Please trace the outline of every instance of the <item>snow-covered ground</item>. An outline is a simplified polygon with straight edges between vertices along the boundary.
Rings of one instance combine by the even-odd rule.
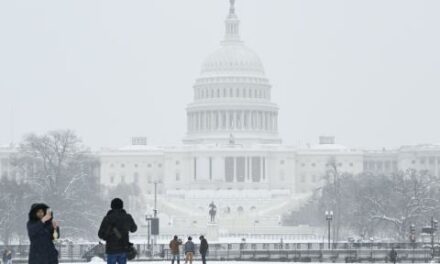
[[[275,264],[281,264],[281,263],[285,264],[288,262],[261,262],[241,261],[207,261],[208,264],[256,264],[260,263]],[[144,262],[130,262],[128,263],[141,264],[159,264],[170,263],[170,261],[146,261]],[[107,262],[105,262],[101,259],[97,258],[93,258],[91,262],[85,263],[84,264],[104,264]],[[306,264],[335,264],[333,263],[327,263],[323,262],[317,263],[310,263],[310,262]],[[198,264],[202,262],[199,260],[197,260],[192,262],[195,264]],[[63,263],[66,264],[83,264],[81,263]],[[380,264],[382,263],[376,262],[373,264]],[[181,260],[182,264],[185,262]],[[299,262],[296,263],[300,264]]]
[[[260,263],[275,264],[285,264],[289,262],[256,262],[236,261],[222,261],[224,262],[218,261],[207,261],[208,264],[256,264]],[[159,264],[170,263],[170,261],[148,261],[146,262],[130,262],[128,263],[141,264]],[[312,263],[308,262],[307,264],[335,264],[333,263],[324,263],[326,262]],[[194,264],[197,264],[202,263],[201,261],[193,261]],[[82,263],[70,263],[73,264],[84,264]],[[380,264],[382,263],[376,262],[373,264]],[[107,262],[99,262],[100,263],[104,264]],[[368,264],[369,263],[363,262],[364,264]],[[298,262],[294,263],[300,264],[302,264]],[[71,264],[69,263],[62,263],[65,264]],[[185,262],[181,261],[182,264]],[[93,262],[89,262],[89,264],[91,263]],[[99,263],[97,262],[95,262],[95,263]],[[83,263],[86,264],[88,263]],[[302,263],[305,264],[307,263]],[[417,264],[419,263],[414,263]]]

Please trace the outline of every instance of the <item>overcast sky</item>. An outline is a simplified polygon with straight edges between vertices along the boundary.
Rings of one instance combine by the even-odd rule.
[[[227,15],[229,0],[199,0],[79,1],[15,1],[0,1],[0,144],[8,144],[12,139],[17,142],[26,133],[68,128],[76,131],[83,139],[85,143],[94,147],[127,145],[131,136],[148,136],[150,144],[179,144],[186,131],[185,106],[192,101],[194,80],[198,77],[202,61],[217,48],[224,34],[224,20]],[[260,55],[272,86],[272,100],[280,106],[280,134],[285,144],[314,143],[319,135],[334,135],[339,143],[354,147],[393,147],[406,144],[440,143],[440,14],[440,1],[398,0],[331,1],[327,0],[236,0],[237,13],[241,21],[241,35],[246,44]]]

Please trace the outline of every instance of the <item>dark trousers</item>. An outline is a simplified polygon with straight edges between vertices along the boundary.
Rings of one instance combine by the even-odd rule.
[[[206,264],[206,253],[201,253],[202,263],[205,264]]]

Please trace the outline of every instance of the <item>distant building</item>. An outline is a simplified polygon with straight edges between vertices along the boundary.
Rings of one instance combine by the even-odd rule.
[[[196,227],[205,227],[208,222],[208,206],[212,201],[217,205],[219,226],[226,232],[251,232],[258,222],[260,232],[264,232],[264,227],[270,227],[271,233],[278,224],[281,214],[287,210],[295,209],[302,205],[313,191],[323,184],[329,170],[335,169],[340,173],[358,174],[363,172],[392,173],[410,168],[429,171],[433,175],[440,176],[440,145],[403,146],[399,149],[374,151],[347,148],[336,143],[334,137],[320,137],[318,144],[305,147],[284,146],[278,134],[278,107],[271,99],[271,86],[265,74],[262,62],[255,52],[248,48],[240,38],[239,31],[240,22],[235,12],[234,1],[231,1],[230,10],[225,22],[226,32],[220,48],[207,57],[202,66],[201,74],[193,86],[194,101],[187,106],[187,132],[181,146],[149,146],[146,137],[134,137],[131,146],[98,152],[101,161],[100,182],[107,187],[114,187],[121,183],[136,184],[141,190],[140,197],[151,207],[153,203],[154,185],[158,187],[158,206],[162,230],[170,228],[176,233],[189,227],[196,233]],[[15,178],[10,168],[9,159],[12,149],[4,148],[0,150],[0,177]]]

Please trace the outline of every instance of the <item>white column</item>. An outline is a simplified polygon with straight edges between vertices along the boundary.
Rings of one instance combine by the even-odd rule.
[[[271,131],[274,131],[275,129],[275,114],[273,113],[271,113]]]
[[[194,112],[194,119],[195,127],[194,127],[197,132],[199,129],[199,115],[197,111],[195,114]]]
[[[201,114],[201,121],[202,119],[201,126],[201,130],[205,130],[206,128],[206,112],[202,111]]]
[[[211,131],[215,130],[215,118],[214,113],[215,115],[214,111],[210,111],[210,122],[211,120],[210,125],[210,129]],[[215,94],[215,89],[214,92]]]
[[[262,114],[263,120],[262,118],[263,123],[262,121],[263,125],[262,123],[263,127],[262,125],[262,130],[266,130],[266,114],[263,110]]]
[[[240,117],[241,121],[241,130],[244,130],[245,128],[245,111],[241,111],[241,119]]]
[[[187,120],[187,124],[188,128],[187,128],[189,132],[192,132],[192,113],[188,113]]]
[[[259,125],[258,127],[261,131],[263,128],[263,114],[260,110],[258,113],[259,119]]]
[[[209,112],[207,111],[204,112],[205,118],[205,130],[209,130],[209,121],[210,123]]]

